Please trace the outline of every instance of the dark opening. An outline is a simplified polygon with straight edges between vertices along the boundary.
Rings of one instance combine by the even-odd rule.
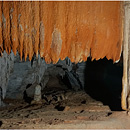
[[[122,83],[123,69],[123,65],[121,61],[118,63],[113,64],[113,61],[111,60],[107,60],[106,58],[96,61],[91,61],[91,60],[89,57],[86,63],[86,67],[84,77],[85,75],[85,88],[84,88],[87,93],[93,98],[97,100],[102,101],[104,105],[109,105],[110,109],[114,111],[118,111],[122,110],[121,107],[121,99]]]

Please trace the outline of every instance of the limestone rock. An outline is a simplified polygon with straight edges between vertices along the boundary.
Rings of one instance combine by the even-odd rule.
[[[34,101],[38,102],[41,101],[41,87],[42,86],[39,85],[35,86],[34,99]]]

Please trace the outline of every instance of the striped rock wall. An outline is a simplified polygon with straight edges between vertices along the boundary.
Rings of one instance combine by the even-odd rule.
[[[114,62],[120,59],[121,52],[122,46],[122,34],[123,30],[122,23],[122,3],[114,1],[110,2],[74,2],[37,2],[39,1],[33,2],[20,2],[2,2],[1,0],[0,5],[0,51],[1,55],[5,49],[9,55],[12,49],[15,55],[18,50],[22,61],[23,56],[26,59],[28,55],[30,61],[34,55],[44,57],[46,62],[49,63],[51,62],[56,63],[59,59],[63,60],[68,56],[72,62],[76,62],[86,61],[88,56],[92,56],[92,60],[96,59],[97,60],[101,58],[107,57],[107,59],[113,59]]]

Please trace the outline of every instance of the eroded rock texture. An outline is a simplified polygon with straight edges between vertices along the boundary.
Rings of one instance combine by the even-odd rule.
[[[10,76],[8,85],[7,89],[7,93],[6,97],[12,98],[16,99],[15,98],[19,99],[23,98],[23,93],[26,88],[30,83],[30,85],[32,84],[36,84],[34,85],[40,84],[42,78],[44,74],[46,69],[47,69],[47,66],[44,59],[41,59],[39,55],[39,57],[37,60],[34,56],[34,59],[30,62],[27,58],[27,61],[21,62],[20,59],[19,55],[17,54],[16,58],[15,56],[15,61],[14,65],[13,72]]]
[[[122,31],[123,33],[122,24],[122,2],[86,2],[88,1],[82,2],[22,2],[6,2],[2,1],[4,2],[0,2],[0,54],[4,49],[9,55],[11,48],[16,56],[17,49],[18,50],[21,60],[24,55],[26,61],[28,55],[30,61],[35,53],[37,57],[40,52],[40,56],[45,58],[45,61],[48,63],[52,62],[56,63],[59,59],[59,58],[64,59],[68,56],[72,62],[77,62],[86,61],[88,56],[91,56],[92,58],[97,60],[106,56],[109,59],[113,59],[114,62],[120,59],[121,50],[122,42]]]
[[[73,66],[76,66],[69,60],[71,59],[67,58],[64,61],[60,60],[56,63],[58,64],[46,64],[44,59],[41,58],[37,59],[34,57],[33,61],[30,62],[28,58],[27,61],[21,62],[20,59],[19,55],[17,54],[16,58],[15,56],[13,71],[10,76],[9,78],[9,82],[7,87],[7,91],[6,98],[17,99],[22,99],[28,97],[33,99],[35,90],[35,87],[39,84],[40,84],[42,88],[41,87],[42,91],[43,91],[45,87],[53,88],[54,87],[62,86],[66,86],[70,89],[77,90],[81,89],[83,85],[81,84],[85,81],[78,77],[78,73],[76,76],[77,70],[76,72]],[[83,77],[84,75],[82,71],[79,73],[81,73],[80,76]],[[60,83],[61,81],[62,83],[62,84]]]
[[[12,51],[11,50],[11,54],[9,56],[4,50],[3,57],[0,58],[0,105],[1,107],[2,103],[1,99],[5,99],[4,98],[6,94],[6,91],[7,87],[10,74],[13,69],[14,63],[14,55]]]

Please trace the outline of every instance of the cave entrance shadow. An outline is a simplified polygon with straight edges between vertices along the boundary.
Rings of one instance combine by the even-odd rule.
[[[84,75],[85,77],[85,85],[84,89],[90,96],[96,100],[103,102],[104,105],[108,105],[112,111],[120,111],[122,110],[121,105],[121,100],[122,82],[123,70],[123,66],[121,63],[115,64],[114,65],[112,60],[108,60],[105,58],[101,60],[95,61],[96,60],[92,61],[91,60],[89,57],[88,60],[86,62],[86,66]]]

